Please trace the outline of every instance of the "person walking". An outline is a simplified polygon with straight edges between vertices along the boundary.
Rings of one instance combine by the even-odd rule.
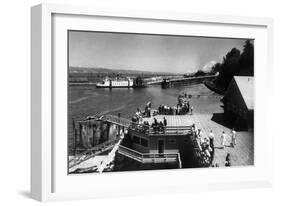
[[[214,145],[214,134],[212,130],[211,129],[208,137],[209,138],[209,142],[210,146]]]
[[[210,162],[211,166],[213,163],[215,152],[215,148],[210,146]]]
[[[226,167],[230,167],[231,165],[230,153],[227,153],[227,155],[225,161],[225,165]]]
[[[221,137],[221,144],[223,148],[225,147],[226,137],[226,135],[224,131],[223,130]]]
[[[212,130],[210,130],[209,137],[208,135],[209,141],[210,152],[211,158],[211,165],[213,162],[215,152],[214,141],[214,134]]]
[[[237,134],[234,128],[233,128],[231,132],[231,144],[233,148],[235,147],[236,143],[236,136]]]

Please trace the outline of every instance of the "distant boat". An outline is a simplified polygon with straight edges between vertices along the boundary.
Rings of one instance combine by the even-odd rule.
[[[97,83],[96,86],[98,88],[124,88],[133,87],[134,85],[134,84],[133,80],[129,79],[130,78],[123,80],[125,79],[119,80],[120,79],[114,80],[112,80],[107,78],[105,79],[100,83]]]

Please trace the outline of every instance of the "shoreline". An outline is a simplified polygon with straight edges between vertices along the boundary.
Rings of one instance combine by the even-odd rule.
[[[218,88],[215,84],[214,85],[212,81],[205,81],[207,80],[203,81],[204,85],[209,89],[212,91],[221,95],[224,95],[225,91],[225,90]]]

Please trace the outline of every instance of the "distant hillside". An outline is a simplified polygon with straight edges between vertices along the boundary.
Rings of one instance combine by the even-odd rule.
[[[170,75],[175,73],[165,72],[156,72],[148,71],[132,70],[114,69],[102,68],[98,68],[80,67],[70,67],[69,69],[70,73],[118,73],[135,74],[145,74],[143,73],[150,74],[166,75]]]

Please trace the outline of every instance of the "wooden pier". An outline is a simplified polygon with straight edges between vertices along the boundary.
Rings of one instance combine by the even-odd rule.
[[[212,80],[216,78],[218,76],[216,75],[206,75],[206,76],[188,77],[173,79],[164,79],[161,84],[162,88],[169,88],[177,86],[189,85],[198,84],[202,83],[207,80]]]
[[[213,164],[217,164],[221,167],[225,165],[225,158],[228,152],[230,153],[231,161],[232,166],[239,166],[254,165],[254,144],[253,131],[237,131],[237,143],[235,147],[231,147],[231,129],[221,124],[214,119],[214,113],[194,113],[193,115],[159,115],[155,117],[158,121],[163,121],[164,116],[167,120],[167,126],[179,126],[190,125],[195,124],[197,128],[201,130],[203,137],[207,137],[212,129],[215,136],[214,140],[215,148],[215,152],[214,157]],[[220,145],[222,130],[227,134],[226,146],[224,148]],[[154,117],[151,118],[144,118],[144,121],[148,121],[151,125]],[[223,112],[221,108],[217,108],[217,111]],[[220,116],[224,115],[220,112]]]

